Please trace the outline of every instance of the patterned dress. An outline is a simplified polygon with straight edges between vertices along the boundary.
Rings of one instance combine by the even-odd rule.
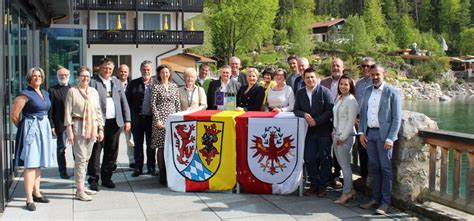
[[[169,82],[169,87],[167,90],[164,85],[160,83],[158,84],[154,84],[152,89],[151,96],[151,105],[153,117],[152,142],[151,147],[154,149],[164,148],[165,136],[165,128],[159,129],[156,126],[159,119],[165,126],[168,115],[178,112],[180,109],[179,92],[178,87],[175,83]]]
[[[48,112],[51,106],[51,102],[47,91],[41,90],[43,97],[39,96],[32,87],[28,87],[19,94],[28,98],[29,99],[22,110],[22,118],[18,126],[18,130],[16,136],[15,157],[17,166],[23,166],[26,168],[44,168],[51,167],[54,162],[52,147],[52,135],[50,123],[48,117]]]

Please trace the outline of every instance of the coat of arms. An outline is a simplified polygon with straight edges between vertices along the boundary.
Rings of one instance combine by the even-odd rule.
[[[223,131],[223,122],[201,121],[180,121],[178,122],[171,122],[171,126],[173,158],[174,164],[179,173],[186,178],[195,181],[204,181],[210,179],[218,169],[220,164],[221,159],[220,154],[222,147]]]
[[[298,148],[296,147],[298,142],[298,134],[297,119],[255,118],[249,118],[248,122],[247,149],[247,160],[249,169],[256,178],[263,182],[271,184],[279,184],[284,182],[294,173],[298,160]]]

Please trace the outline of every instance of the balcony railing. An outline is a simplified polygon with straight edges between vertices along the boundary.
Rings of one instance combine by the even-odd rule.
[[[133,30],[88,30],[88,38],[87,40],[89,44],[191,44],[198,45],[203,43],[204,34],[203,31],[153,31],[141,30],[137,31]]]
[[[437,131],[420,131],[419,136],[424,138],[425,142],[430,145],[429,170],[429,187],[424,196],[424,198],[464,211],[469,213],[474,214],[474,204],[473,200],[474,196],[474,135],[471,134],[459,133],[439,130]],[[440,147],[441,154],[440,158],[441,162],[437,164],[437,151]],[[438,173],[438,167],[441,172]]]
[[[182,10],[185,12],[203,12],[203,0],[76,0],[76,8],[79,10],[119,10],[132,11],[136,10],[141,11],[177,11]]]

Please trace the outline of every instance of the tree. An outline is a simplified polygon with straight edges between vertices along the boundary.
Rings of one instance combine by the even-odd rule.
[[[474,28],[470,28],[463,31],[460,36],[461,40],[460,49],[461,47],[461,54],[467,54],[471,55],[474,54],[474,40],[473,42],[474,36]]]
[[[369,37],[367,33],[366,26],[363,16],[353,15],[355,16],[349,16],[346,20],[344,27],[344,33],[349,36],[352,36],[351,40],[346,44],[345,43],[344,47],[351,55],[355,56],[358,54],[366,54],[370,49],[372,45]]]
[[[306,56],[310,55],[314,46],[312,42],[311,27],[310,27],[313,20],[314,4],[314,0],[280,0],[279,5],[279,13],[275,25],[277,29],[274,41],[278,44],[285,43],[285,39],[292,45],[289,51],[292,54],[296,54],[302,56]],[[282,37],[285,32],[287,35],[287,40]]]
[[[395,35],[396,37],[398,47],[403,48],[408,48],[411,44],[415,42],[419,42],[419,32],[414,26],[414,24],[411,18],[407,15],[403,15],[400,21],[397,26]]]
[[[384,46],[383,48],[380,48],[380,50],[390,50],[393,46],[393,34],[390,29],[388,29],[382,10],[380,0],[365,0],[365,9],[364,16],[365,23],[367,28],[371,30],[369,33],[369,39],[377,44]]]
[[[273,24],[278,6],[278,0],[210,0],[205,2],[210,12],[206,15],[206,21],[212,32],[212,43],[214,48],[215,56],[222,62],[228,63],[229,58],[245,51],[254,49],[260,46],[264,40],[273,38]]]

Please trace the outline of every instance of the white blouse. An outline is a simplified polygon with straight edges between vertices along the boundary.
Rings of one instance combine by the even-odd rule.
[[[275,90],[275,86],[268,90],[267,100],[267,104],[266,106],[267,110],[271,110],[276,107],[281,108],[283,112],[289,112],[293,111],[295,100],[294,94],[292,89],[289,85],[285,85],[283,89],[279,90]]]

